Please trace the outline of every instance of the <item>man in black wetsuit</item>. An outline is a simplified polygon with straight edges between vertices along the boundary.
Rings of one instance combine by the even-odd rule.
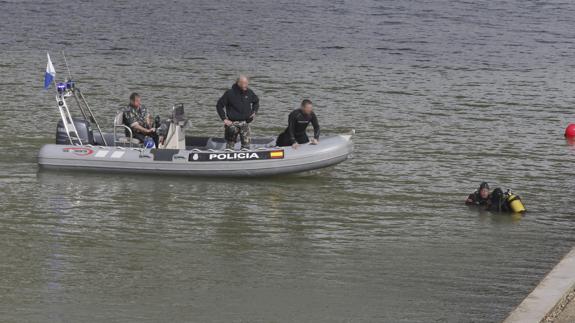
[[[302,101],[300,108],[297,109],[290,113],[288,120],[288,126],[278,137],[276,143],[277,146],[291,146],[295,149],[297,149],[299,145],[310,142],[312,144],[317,144],[320,136],[320,128],[318,120],[313,110],[313,103],[309,100],[306,99]],[[307,126],[311,123],[314,129],[314,138],[310,141],[307,135],[306,130]]]
[[[259,98],[252,90],[248,88],[249,82],[247,76],[239,76],[232,88],[226,91],[218,101],[216,106],[218,115],[224,123],[225,129],[226,149],[233,149],[237,140],[238,134],[240,137],[242,149],[249,149],[251,140],[250,123],[254,120],[259,108]]]
[[[465,202],[466,205],[475,206],[482,206],[488,208],[491,203],[491,198],[489,184],[486,182],[482,182],[479,187],[474,193],[470,194]]]

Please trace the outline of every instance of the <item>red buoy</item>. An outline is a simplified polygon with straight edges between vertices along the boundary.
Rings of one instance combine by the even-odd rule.
[[[570,138],[575,138],[575,124],[569,124],[566,129],[565,132],[565,137]]]

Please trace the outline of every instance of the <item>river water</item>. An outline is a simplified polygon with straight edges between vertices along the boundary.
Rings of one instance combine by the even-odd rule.
[[[345,322],[492,322],[502,320],[574,244],[575,149],[561,135],[569,121],[574,122],[575,3],[556,1],[363,0],[353,1],[149,1],[29,1],[3,0],[0,9],[0,321],[48,321]],[[37,170],[36,155],[41,145],[53,142],[57,112],[52,94],[42,89],[47,50],[51,52],[59,79],[66,75],[61,51],[65,49],[71,70],[106,129],[110,128],[115,110],[126,104],[130,91],[141,92],[145,104],[160,114],[174,103],[183,102],[193,124],[188,133],[219,135],[222,129],[214,108],[216,100],[240,72],[252,76],[251,86],[261,99],[261,112],[252,129],[255,136],[275,136],[285,125],[288,113],[305,97],[314,100],[324,135],[356,129],[354,158],[335,167],[309,174],[265,179],[219,179],[48,172]],[[464,199],[482,180],[517,191],[530,211],[523,218],[479,213],[461,205]]]

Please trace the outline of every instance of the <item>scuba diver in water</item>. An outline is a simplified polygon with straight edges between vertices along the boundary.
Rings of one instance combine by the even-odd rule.
[[[312,144],[317,144],[320,136],[320,126],[317,117],[313,111],[313,105],[311,101],[307,99],[302,101],[300,108],[297,109],[290,113],[288,120],[288,126],[278,137],[276,141],[276,146],[291,146],[296,149],[302,144],[310,142]],[[310,140],[306,132],[307,126],[311,123],[314,129],[314,137]]]
[[[489,207],[491,201],[490,188],[488,183],[486,182],[482,182],[484,183],[481,183],[478,189],[474,193],[470,194],[465,202],[466,205],[483,206]]]
[[[469,195],[466,201],[466,205],[483,207],[482,208],[491,212],[520,213],[526,212],[526,210],[519,196],[514,194],[509,189],[505,192],[500,188],[496,188],[490,194],[489,189],[489,185],[487,182],[483,182],[479,187],[479,189],[473,193]]]

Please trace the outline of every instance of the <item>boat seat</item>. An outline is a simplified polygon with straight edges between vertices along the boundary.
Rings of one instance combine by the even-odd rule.
[[[132,130],[128,126],[124,124],[124,119],[123,110],[119,110],[114,119],[114,145],[120,144],[123,145],[128,145],[132,144],[136,145],[140,144],[140,140],[136,139],[131,136]],[[127,132],[130,135],[126,135]]]
[[[120,137],[116,138],[116,142],[122,144],[129,144],[131,143],[135,145],[139,145],[141,143],[140,140],[139,140],[135,138],[131,138],[131,142],[129,137],[123,136],[124,137]]]

